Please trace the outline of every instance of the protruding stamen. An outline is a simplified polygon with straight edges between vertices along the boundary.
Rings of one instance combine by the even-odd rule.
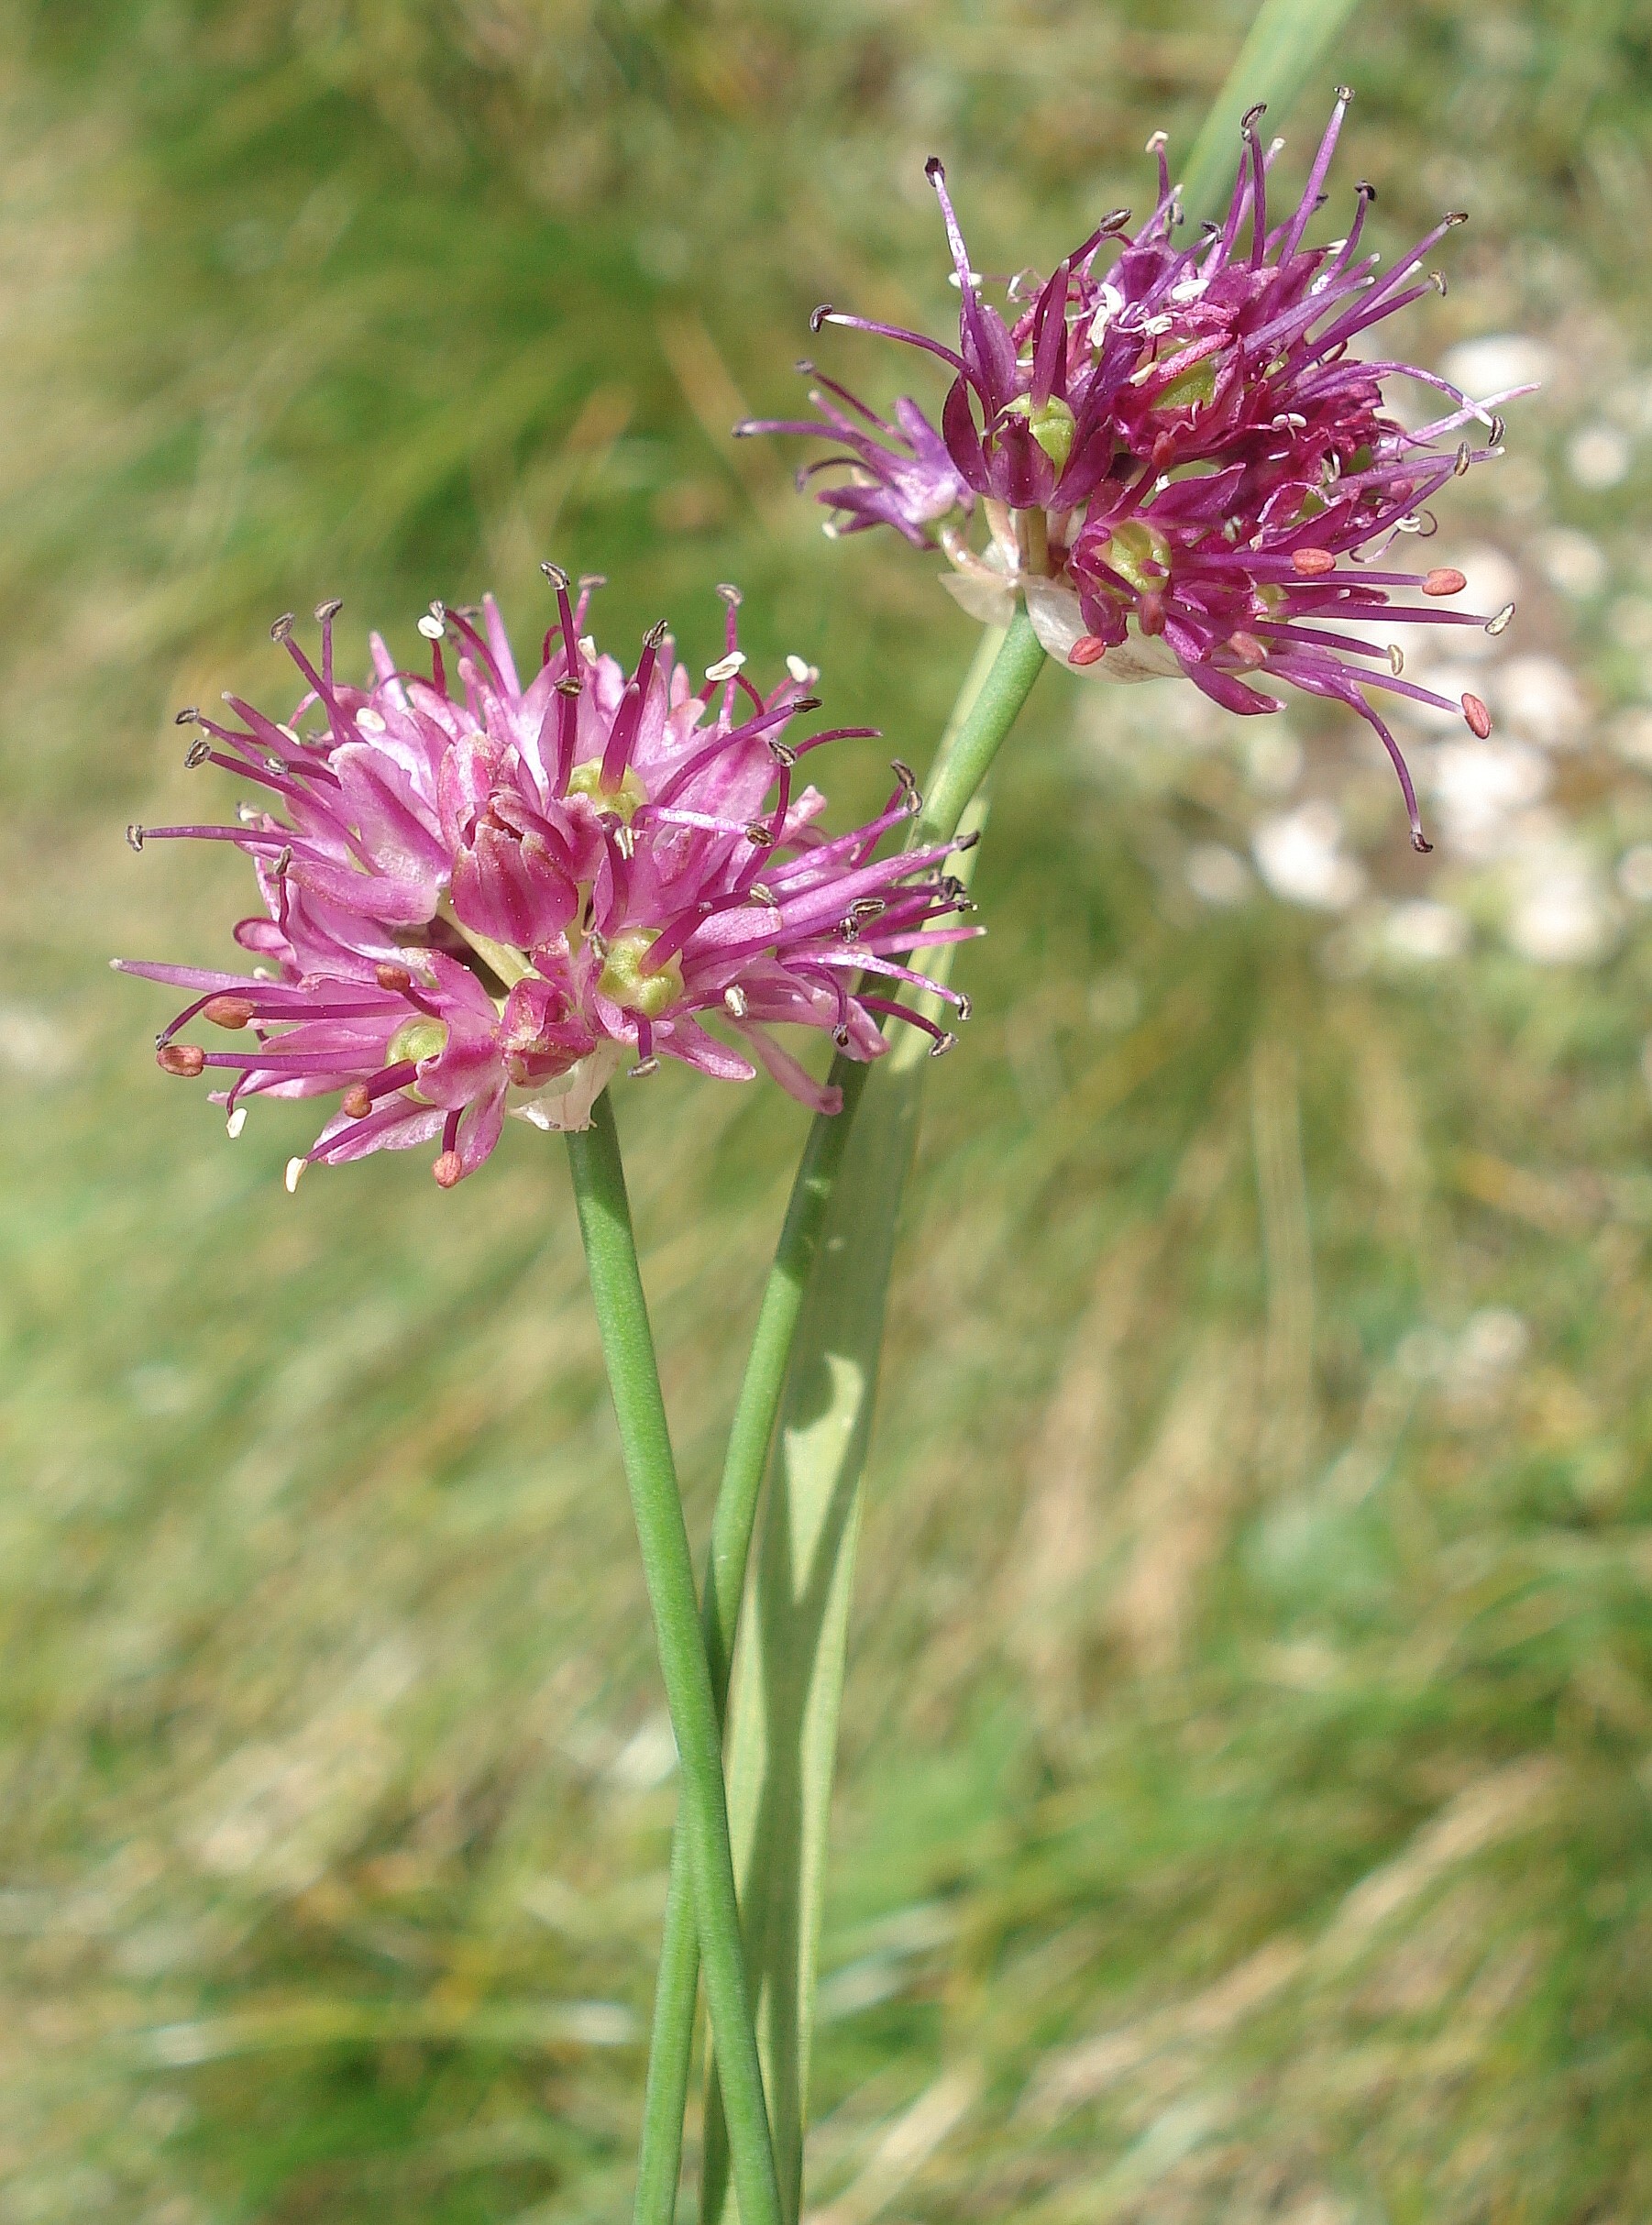
[[[295,1194],[299,1183],[310,1162],[306,1157],[300,1155],[288,1159],[283,1178],[285,1189],[290,1195]]]
[[[732,609],[737,609],[742,606],[743,600],[743,590],[736,585],[725,582],[718,584],[715,590],[717,594]]]
[[[1322,578],[1335,569],[1336,556],[1330,550],[1316,546],[1299,547],[1292,553],[1293,569],[1302,578]]]
[[[1466,576],[1460,569],[1441,567],[1431,569],[1422,583],[1422,590],[1427,597],[1437,598],[1454,596],[1461,592],[1468,584]]]
[[[432,1173],[436,1184],[445,1190],[450,1190],[462,1179],[464,1173],[463,1162],[457,1149],[448,1149],[440,1153],[433,1164]]]
[[[145,831],[142,825],[137,822],[130,822],[126,829],[126,839],[129,847],[136,853],[141,852],[144,843]]]
[[[343,598],[330,598],[317,605],[314,611],[314,617],[317,622],[325,625],[335,619],[343,607]]]
[[[166,1074],[183,1078],[195,1078],[204,1070],[205,1059],[204,1052],[198,1046],[169,1043],[159,1048],[156,1054],[157,1064]]]
[[[367,1117],[372,1108],[373,1100],[367,1085],[358,1082],[350,1085],[344,1093],[341,1099],[341,1108],[347,1118],[358,1120]]]
[[[569,577],[561,567],[549,560],[542,560],[540,566],[542,573],[556,589],[565,592],[569,590],[571,584]]]
[[[1506,632],[1514,615],[1516,605],[1512,601],[1503,606],[1485,623],[1484,632],[1493,637],[1499,637]]]
[[[446,631],[445,621],[437,618],[433,614],[427,613],[420,616],[416,622],[418,632],[426,640],[435,643],[439,642],[444,638]]]
[[[199,722],[201,714],[198,708],[193,706],[179,710],[174,715],[174,723],[181,728]]]
[[[706,668],[705,676],[708,681],[719,683],[733,678],[743,667],[747,660],[744,653],[735,648]]]
[[[182,762],[185,769],[196,769],[212,755],[210,742],[205,736],[198,736],[186,750]]]
[[[956,1046],[958,1040],[956,1034],[950,1030],[942,1030],[931,1044],[929,1054],[932,1059],[943,1056]]]
[[[1472,693],[1464,693],[1460,699],[1466,723],[1476,737],[1482,740],[1488,738],[1492,729],[1492,718],[1488,708],[1481,699]]]
[[[891,769],[895,775],[909,812],[916,817],[923,809],[923,797],[913,770],[903,761],[897,759],[891,761]]]
[[[204,1016],[212,1023],[227,1030],[234,1031],[245,1029],[254,1018],[255,1007],[249,999],[231,994],[211,996],[202,1008]]]
[[[295,616],[293,611],[284,613],[272,622],[269,630],[270,641],[277,644],[284,644],[289,639]]]
[[[1391,671],[1395,677],[1402,677],[1404,667],[1404,653],[1399,643],[1391,643],[1388,648],[1388,659]]]
[[[659,1072],[661,1062],[657,1056],[651,1054],[628,1069],[630,1077],[635,1079],[646,1078]]]
[[[404,994],[413,988],[413,978],[409,969],[402,965],[391,963],[380,963],[374,966],[374,975],[378,986],[386,992]]]
[[[247,1118],[247,1107],[237,1105],[226,1114],[226,1134],[231,1140],[237,1140],[245,1128]]]
[[[722,1002],[729,1014],[737,1020],[745,1018],[748,1008],[748,1001],[745,992],[738,985],[731,984],[723,992]]]

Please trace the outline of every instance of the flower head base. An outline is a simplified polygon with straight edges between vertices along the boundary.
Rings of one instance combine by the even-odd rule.
[[[449,1187],[489,1156],[509,1110],[545,1129],[587,1126],[595,1099],[622,1066],[644,1075],[668,1056],[721,1078],[752,1079],[755,1060],[810,1107],[834,1111],[840,1093],[818,1084],[769,1031],[778,1022],[825,1031],[850,1056],[872,1060],[886,1048],[877,1015],[898,1012],[947,1047],[952,1038],[905,1002],[865,994],[868,979],[928,988],[913,953],[971,934],[942,848],[874,854],[912,815],[909,776],[872,823],[831,840],[816,825],[824,799],[794,777],[798,759],[851,728],[784,739],[793,722],[819,707],[801,663],[765,697],[745,677],[730,589],[725,652],[698,688],[657,626],[629,675],[584,633],[590,591],[548,566],[558,612],[525,687],[492,598],[476,613],[435,606],[419,625],[432,650],[430,677],[401,670],[375,634],[371,686],[351,687],[334,672],[333,604],[322,606],[320,662],[312,664],[283,618],[272,631],[298,666],[306,691],[292,719],[280,722],[229,697],[239,728],[181,712],[199,731],[185,761],[215,764],[266,791],[272,806],[242,804],[237,825],[131,829],[131,842],[181,837],[233,843],[253,860],[264,910],[236,928],[237,941],[260,962],[249,975],[141,961],[117,966],[194,992],[156,1046],[163,1069],[185,1076],[223,1069],[232,1133],[254,1096],[339,1097],[305,1164],[436,1141],[435,1179]],[[223,1031],[226,1047],[205,1049],[178,1039],[197,1018]],[[700,1016],[715,1014],[743,1049],[710,1033]]]
[[[1505,627],[1513,611],[1477,615],[1437,607],[1463,583],[1443,568],[1419,574],[1384,566],[1396,537],[1434,529],[1426,505],[1451,479],[1502,452],[1501,393],[1478,402],[1428,371],[1353,352],[1374,325],[1445,281],[1424,270],[1426,255],[1462,217],[1449,215],[1385,276],[1360,241],[1374,189],[1361,184],[1347,237],[1323,247],[1305,246],[1351,94],[1341,89],[1300,201],[1280,224],[1269,223],[1268,175],[1282,143],[1262,149],[1255,108],[1243,120],[1244,150],[1227,218],[1185,245],[1162,134],[1153,135],[1160,181],[1152,215],[1132,235],[1128,210],[1115,210],[1041,282],[1029,273],[1009,281],[1008,314],[982,298],[939,161],[927,166],[942,208],[962,303],[957,347],[826,308],[815,319],[897,339],[941,358],[953,373],[937,432],[910,402],[901,403],[898,438],[878,443],[815,397],[828,424],[765,423],[739,430],[831,434],[849,447],[850,478],[819,492],[856,528],[887,520],[916,544],[942,546],[954,569],[945,582],[973,616],[1004,623],[1019,597],[1049,651],[1086,677],[1129,680],[1183,674],[1229,710],[1252,714],[1282,707],[1258,682],[1278,681],[1349,703],[1379,733],[1399,770],[1416,845],[1425,847],[1411,784],[1393,737],[1367,698],[1371,688],[1457,710],[1402,675],[1403,659],[1361,637],[1370,622]],[[1445,406],[1431,423],[1411,431],[1385,405],[1384,382],[1403,377],[1439,391]],[[975,497],[989,531],[981,547],[964,531]],[[955,477],[954,499],[942,510],[942,449]],[[844,406],[879,425],[843,388],[832,387]],[[1472,727],[1484,708],[1465,698],[1461,713]]]

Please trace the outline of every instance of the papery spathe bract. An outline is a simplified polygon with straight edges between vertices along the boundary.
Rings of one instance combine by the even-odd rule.
[[[1182,674],[1230,710],[1253,714],[1281,708],[1261,682],[1280,682],[1346,702],[1374,728],[1395,760],[1417,844],[1425,847],[1409,774],[1369,690],[1385,690],[1459,712],[1477,734],[1489,723],[1478,697],[1453,703],[1403,677],[1403,658],[1360,636],[1368,621],[1504,627],[1512,611],[1476,614],[1437,607],[1464,586],[1455,570],[1385,568],[1395,537],[1433,529],[1426,505],[1451,479],[1502,452],[1501,393],[1477,402],[1427,370],[1353,352],[1375,325],[1444,282],[1425,259],[1461,215],[1448,215],[1385,275],[1360,240],[1374,189],[1360,184],[1348,235],[1323,247],[1307,245],[1350,95],[1342,88],[1300,199],[1282,223],[1269,223],[1267,178],[1281,142],[1262,148],[1255,108],[1243,120],[1244,150],[1226,221],[1179,245],[1183,219],[1162,133],[1148,142],[1160,168],[1153,214],[1131,235],[1129,210],[1113,210],[1043,282],[1029,272],[1009,282],[1007,314],[985,300],[938,160],[927,167],[942,207],[961,302],[957,345],[824,307],[814,318],[918,347],[953,372],[937,430],[909,401],[889,428],[835,382],[819,421],[763,421],[740,430],[827,434],[843,443],[846,477],[817,490],[850,531],[882,521],[949,556],[948,586],[972,616],[1002,624],[1021,599],[1045,647],[1076,673],[1118,681]],[[1445,402],[1431,423],[1408,430],[1386,402],[1385,385],[1402,378],[1438,391]],[[972,505],[986,521],[985,544],[967,533]]]
[[[916,796],[906,768],[877,820],[832,840],[818,828],[823,798],[795,777],[799,758],[854,728],[785,736],[818,702],[801,661],[765,696],[747,679],[729,589],[725,649],[698,688],[658,626],[629,674],[585,633],[590,589],[547,566],[558,610],[526,687],[491,597],[474,613],[434,605],[419,629],[430,644],[431,676],[401,670],[376,634],[371,685],[354,688],[334,671],[333,604],[322,606],[320,662],[312,664],[283,618],[271,631],[299,666],[306,693],[290,720],[277,721],[230,697],[239,727],[182,712],[200,731],[186,761],[216,764],[263,789],[269,803],[243,804],[237,824],[131,829],[132,843],[182,837],[231,843],[252,858],[265,909],[235,930],[258,964],[250,975],[129,960],[119,966],[195,992],[157,1041],[162,1068],[185,1076],[222,1069],[232,1132],[252,1096],[338,1096],[340,1108],[291,1170],[435,1140],[437,1181],[449,1187],[489,1156],[509,1111],[545,1129],[585,1127],[596,1098],[622,1067],[644,1075],[668,1056],[721,1079],[752,1079],[760,1064],[805,1104],[831,1113],[839,1102],[771,1032],[781,1023],[825,1032],[853,1058],[882,1055],[881,1019],[899,1014],[946,1047],[952,1039],[901,993],[930,988],[914,954],[975,931],[957,921],[966,904],[938,848],[877,855],[882,842],[909,830]],[[238,1041],[211,1049],[179,1039],[197,1017]],[[701,1018],[712,1014],[734,1040],[721,1041]]]

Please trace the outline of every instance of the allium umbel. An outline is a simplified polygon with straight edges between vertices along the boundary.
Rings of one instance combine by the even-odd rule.
[[[927,169],[941,203],[962,301],[958,346],[822,307],[812,320],[881,335],[937,357],[954,372],[937,431],[908,398],[889,425],[833,380],[811,393],[818,419],[750,422],[737,431],[827,436],[845,451],[798,477],[841,465],[847,475],[816,490],[841,533],[889,522],[915,545],[942,548],[953,568],[944,584],[983,622],[1007,622],[1019,597],[1048,651],[1089,677],[1131,680],[1183,674],[1227,709],[1250,715],[1283,708],[1257,681],[1280,681],[1347,703],[1374,727],[1398,770],[1416,847],[1425,848],[1413,788],[1397,744],[1365,692],[1380,688],[1453,711],[1460,707],[1404,677],[1401,653],[1363,637],[1371,622],[1506,627],[1513,609],[1478,615],[1433,606],[1463,589],[1460,572],[1383,568],[1395,537],[1434,530],[1426,504],[1453,478],[1502,452],[1499,405],[1525,388],[1476,402],[1430,371],[1353,352],[1373,326],[1445,281],[1423,262],[1460,215],[1448,215],[1385,276],[1360,241],[1374,189],[1361,183],[1347,237],[1322,247],[1306,246],[1350,94],[1342,88],[1301,199],[1283,223],[1269,225],[1267,175],[1281,141],[1263,150],[1253,109],[1243,121],[1244,150],[1228,216],[1184,247],[1162,134],[1153,136],[1160,181],[1152,216],[1132,235],[1125,209],[1107,215],[1044,282],[1027,271],[1008,281],[1008,315],[982,299],[938,160]],[[1448,405],[1431,423],[1408,430],[1384,403],[1384,382],[1400,377],[1439,391]],[[1476,734],[1490,731],[1484,704],[1465,695],[1459,710]],[[977,501],[988,529],[983,546],[968,532]],[[1483,446],[1461,435],[1479,424]]]
[[[902,995],[933,987],[915,967],[915,953],[967,936],[963,887],[943,872],[944,848],[875,855],[882,840],[908,830],[919,799],[903,766],[887,810],[869,824],[831,840],[816,825],[824,799],[794,768],[820,744],[867,729],[822,730],[788,741],[793,721],[820,708],[800,659],[765,697],[746,678],[730,589],[725,652],[696,689],[662,625],[650,633],[630,675],[584,633],[589,593],[547,565],[559,611],[525,688],[492,598],[476,613],[434,607],[418,624],[431,649],[431,677],[400,670],[375,633],[371,686],[352,687],[335,673],[332,603],[320,608],[320,664],[313,666],[283,618],[271,631],[298,665],[306,690],[292,719],[280,722],[229,696],[239,727],[182,712],[199,731],[185,762],[216,764],[265,793],[239,809],[239,824],[130,829],[132,844],[177,836],[234,843],[252,859],[265,909],[234,931],[257,964],[250,975],[120,960],[117,967],[194,992],[157,1041],[160,1065],[181,1076],[222,1069],[232,1134],[250,1096],[339,1096],[314,1148],[288,1169],[436,1141],[435,1179],[450,1187],[492,1151],[507,1110],[547,1129],[586,1126],[595,1099],[621,1067],[645,1075],[666,1055],[722,1079],[753,1079],[754,1064],[701,1024],[712,1015],[797,1098],[829,1113],[840,1103],[769,1032],[779,1022],[826,1032],[852,1058],[881,1055],[880,1016],[900,1015],[947,1048],[953,1039]],[[225,1032],[227,1048],[182,1042],[179,1031],[198,1019]]]

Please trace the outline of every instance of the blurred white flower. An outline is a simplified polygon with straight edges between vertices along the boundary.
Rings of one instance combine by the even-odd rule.
[[[1541,655],[1525,655],[1510,659],[1488,684],[1495,710],[1522,737],[1549,749],[1571,750],[1580,746],[1588,732],[1583,699],[1572,674],[1558,658]]]
[[[1652,649],[1652,599],[1643,595],[1620,597],[1613,602],[1607,615],[1608,629],[1613,639],[1618,645],[1633,653],[1643,654]]]
[[[1301,743],[1289,729],[1275,721],[1249,721],[1243,741],[1246,777],[1252,791],[1263,797],[1277,799],[1290,794],[1300,776],[1305,759]]]
[[[1389,956],[1409,964],[1433,964],[1461,956],[1469,945],[1471,934],[1470,920],[1455,908],[1428,899],[1415,899],[1396,904],[1388,913],[1382,926],[1382,947]]]
[[[1605,724],[1603,731],[1610,746],[1628,762],[1652,770],[1652,705],[1631,705],[1615,713]]]
[[[1191,892],[1204,904],[1228,909],[1244,901],[1252,886],[1250,871],[1239,854],[1223,844],[1210,843],[1195,846],[1187,855],[1184,869],[1186,883]]]
[[[1549,583],[1560,592],[1578,600],[1589,599],[1603,590],[1611,573],[1607,556],[1599,544],[1584,533],[1559,526],[1537,536],[1532,545],[1537,565]]]
[[[1443,377],[1473,397],[1482,397],[1520,384],[1547,385],[1553,380],[1558,363],[1555,351],[1547,343],[1531,335],[1503,334],[1484,336],[1460,343],[1448,352],[1440,366]]]
[[[1292,811],[1261,819],[1253,831],[1252,848],[1259,872],[1272,893],[1285,900],[1314,909],[1342,911],[1357,901],[1366,887],[1366,876],[1359,862],[1341,849],[1342,822],[1339,811],[1328,801],[1312,800]]]
[[[1633,446],[1628,437],[1617,425],[1599,421],[1579,430],[1569,443],[1566,454],[1568,468],[1577,483],[1590,491],[1604,491],[1620,484],[1627,477],[1633,459]]]
[[[1529,744],[1496,734],[1486,740],[1468,738],[1441,744],[1431,755],[1426,771],[1438,837],[1448,851],[1476,863],[1490,863],[1503,855],[1515,839],[1514,820],[1546,794],[1553,776],[1546,757]]]
[[[1510,902],[1505,932],[1514,950],[1531,962],[1541,964],[1586,964],[1598,962],[1610,949],[1614,923],[1610,899],[1592,857],[1551,820],[1535,813],[1524,838],[1511,848],[1505,868]]]
[[[1620,891],[1630,900],[1637,904],[1652,903],[1652,843],[1642,843],[1627,850],[1619,861],[1615,876]]]

